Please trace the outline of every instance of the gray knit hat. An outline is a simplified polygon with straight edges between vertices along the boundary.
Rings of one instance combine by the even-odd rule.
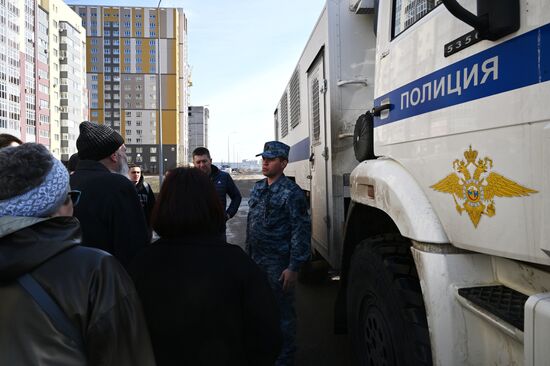
[[[107,157],[117,151],[122,144],[124,144],[124,140],[121,135],[106,125],[102,125],[86,121],[85,121],[80,124],[80,134],[77,139],[76,144],[78,151],[78,155],[81,160],[93,160],[98,161]]]
[[[19,146],[0,149],[0,199],[0,216],[50,217],[66,200],[69,187],[69,176],[67,170],[59,160],[55,159],[43,145],[32,143],[27,143]]]

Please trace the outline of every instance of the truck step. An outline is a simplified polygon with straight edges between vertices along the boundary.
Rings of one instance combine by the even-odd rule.
[[[502,285],[496,285],[494,286],[484,286],[464,288],[458,289],[458,294],[478,306],[484,309],[514,326],[522,331],[524,330],[524,306],[529,296]]]

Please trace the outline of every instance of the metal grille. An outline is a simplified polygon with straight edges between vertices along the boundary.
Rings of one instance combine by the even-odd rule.
[[[312,111],[313,133],[314,142],[318,142],[320,138],[320,118],[319,89],[319,78],[313,78],[311,85],[311,94],[312,102],[311,100]]]
[[[288,100],[287,93],[286,90],[282,97],[280,103],[280,115],[281,133],[281,137],[286,137],[288,133]]]
[[[278,110],[275,110],[274,114],[274,118],[275,134],[275,140],[279,140],[279,115]]]
[[[290,103],[291,127],[294,128],[299,124],[300,120],[300,99],[299,76],[299,71],[300,70],[296,69],[291,79],[290,84]]]
[[[462,288],[458,290],[459,295],[471,301],[475,304],[487,310],[521,330],[524,331],[524,307],[528,297],[525,295],[502,285],[495,286],[487,286],[467,288]]]

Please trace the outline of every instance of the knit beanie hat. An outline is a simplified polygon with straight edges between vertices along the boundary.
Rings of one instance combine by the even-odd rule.
[[[114,153],[124,142],[122,136],[108,126],[85,121],[80,124],[80,134],[77,139],[76,144],[78,151],[78,155],[81,160],[93,160],[98,161]]]
[[[67,170],[61,162],[53,157],[43,145],[32,143],[27,143],[19,146],[0,149],[0,196],[0,216],[50,217],[66,200],[69,187],[69,176]]]

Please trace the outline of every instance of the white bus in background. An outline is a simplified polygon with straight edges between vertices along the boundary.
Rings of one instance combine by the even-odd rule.
[[[292,146],[286,172],[309,194],[312,218],[312,248],[341,274],[341,289],[336,308],[338,330],[348,330],[358,365],[550,365],[550,202],[550,0],[516,0],[328,0],[274,113],[276,138]]]

